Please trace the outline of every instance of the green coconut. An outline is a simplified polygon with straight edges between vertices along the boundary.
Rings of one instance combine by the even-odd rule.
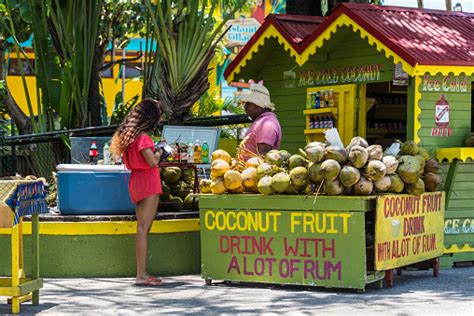
[[[397,173],[405,183],[409,184],[413,184],[417,182],[421,175],[421,168],[419,160],[412,156],[406,155],[399,158],[399,166],[397,170]]]
[[[198,199],[197,197],[193,197],[193,194],[188,194],[185,198],[183,202],[183,209],[186,210],[193,210],[193,206],[198,204]]]
[[[356,168],[360,168],[364,167],[368,160],[368,153],[366,149],[366,148],[360,146],[354,145],[351,149],[349,153],[349,160],[352,165]]]
[[[341,183],[344,187],[350,187],[352,186],[359,181],[361,176],[359,170],[351,166],[350,166],[345,165],[341,170],[339,175],[339,179]]]
[[[336,180],[332,181],[325,181],[323,185],[323,189],[326,194],[332,196],[341,195],[343,192],[344,188],[343,186],[337,178]]]
[[[386,167],[384,163],[382,161],[378,160],[370,160],[367,165],[365,171],[365,175],[367,179],[373,181],[377,181],[386,175]]]
[[[288,164],[288,161],[291,156],[291,154],[286,150],[280,150],[280,154],[282,158],[284,164]]]
[[[398,175],[394,174],[396,175],[391,175],[389,176],[390,180],[390,187],[388,191],[390,192],[397,193],[401,193],[404,189],[405,185],[401,178]]]
[[[373,190],[374,187],[372,182],[367,179],[363,176],[361,176],[360,180],[353,186],[355,195],[368,195],[372,194]]]
[[[174,184],[178,182],[180,180],[182,173],[181,169],[178,167],[167,167],[163,170],[162,175],[162,176],[165,182],[166,182],[169,184]]]
[[[417,159],[420,165],[420,168],[422,174],[425,167],[425,158],[424,160],[423,156],[419,155],[414,155],[416,156],[412,156],[416,159]]]
[[[194,181],[194,169],[190,168],[186,168],[188,169],[183,169],[182,172],[180,179],[188,183],[193,183]]]
[[[270,195],[274,193],[274,191],[272,185],[272,177],[270,176],[265,176],[261,178],[258,183],[258,191],[262,194],[266,195]]]
[[[323,159],[325,155],[325,151],[324,146],[322,143],[318,142],[312,142],[307,145],[304,149],[306,156],[310,162],[319,162]]]
[[[212,180],[205,179],[201,179],[199,183],[200,191],[202,193],[211,193],[212,191],[210,187],[212,182]]]
[[[402,144],[400,148],[400,154],[403,155],[411,155],[413,156],[418,154],[419,149],[417,144],[413,141],[407,141],[403,143]]]
[[[257,177],[259,180],[265,176],[272,176],[274,172],[274,169],[272,165],[268,163],[263,163],[257,167]]]
[[[292,183],[298,186],[302,186],[307,184],[308,176],[308,170],[304,167],[296,167],[291,170],[289,175]]]
[[[305,167],[307,163],[306,159],[303,156],[299,155],[293,155],[288,159],[289,170],[291,170],[297,167]]]
[[[474,147],[474,133],[470,133],[467,135],[466,136],[464,140],[464,145],[467,147]]]
[[[335,160],[333,159],[329,159],[322,162],[320,169],[321,176],[327,181],[331,181],[335,180],[338,176],[341,169],[341,168],[340,164]]]
[[[164,201],[168,201],[170,199],[171,191],[170,187],[165,183],[162,183],[162,192],[161,199]]]
[[[407,183],[405,186],[406,192],[412,195],[420,195],[424,193],[425,191],[425,184],[423,180],[422,179],[418,179],[415,183]]]
[[[265,156],[266,161],[269,163],[273,165],[280,166],[283,164],[283,159],[281,155],[279,150],[270,150]]]
[[[320,172],[321,166],[322,163],[315,163],[313,162],[309,164],[308,169],[308,173],[309,179],[311,182],[316,184],[322,182],[323,178]]]
[[[426,148],[418,146],[418,152],[417,154],[423,157],[425,161],[431,158],[431,154],[430,153]]]
[[[331,159],[336,160],[339,164],[343,165],[346,164],[348,156],[347,153],[346,149],[342,147],[332,145],[325,148],[325,159]]]
[[[272,187],[276,194],[277,193],[282,193],[286,191],[290,185],[290,177],[287,173],[283,172],[282,172],[275,174],[272,178]]]
[[[290,184],[285,192],[286,194],[290,194],[295,195],[299,194],[305,190],[306,186],[307,185],[300,185],[300,186],[290,183]]]

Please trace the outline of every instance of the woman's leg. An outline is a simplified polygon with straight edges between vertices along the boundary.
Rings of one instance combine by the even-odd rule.
[[[155,219],[159,201],[159,195],[155,195],[146,198],[140,201],[136,206],[137,225],[136,246],[136,256],[137,270],[136,281],[142,281],[147,279],[148,275],[146,267],[147,255],[147,248],[148,234],[154,219]]]

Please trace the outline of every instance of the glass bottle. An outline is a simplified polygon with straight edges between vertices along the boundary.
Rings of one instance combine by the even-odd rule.
[[[196,142],[194,146],[194,163],[202,163],[202,148],[200,144],[199,140],[196,140]]]

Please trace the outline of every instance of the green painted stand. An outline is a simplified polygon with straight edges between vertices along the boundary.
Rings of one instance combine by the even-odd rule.
[[[267,196],[247,194],[243,195],[200,195],[201,243],[202,275],[208,285],[214,280],[286,284],[316,286],[331,288],[346,288],[364,291],[367,284],[377,282],[380,287],[385,276],[384,272],[374,272],[374,250],[373,246],[374,226],[375,197],[331,197],[325,196],[313,197],[281,195]],[[373,239],[367,247],[367,236]]]

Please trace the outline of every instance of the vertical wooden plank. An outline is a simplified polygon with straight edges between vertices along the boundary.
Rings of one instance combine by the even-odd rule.
[[[365,84],[359,84],[358,87],[359,106],[358,113],[358,122],[356,134],[364,138],[366,137],[366,130],[367,108],[366,91],[367,85]]]
[[[39,249],[39,216],[39,214],[32,215],[32,279],[36,280],[40,278],[40,272]],[[34,291],[33,292],[33,296],[32,301],[33,305],[39,305],[39,289]]]
[[[20,263],[19,238],[20,226],[23,224],[20,222],[12,228],[11,241],[11,248],[12,270],[12,280],[11,284],[12,288],[18,287],[20,283],[20,277],[19,273],[20,267]],[[20,301],[19,297],[12,297],[12,313],[19,313],[20,309]]]
[[[450,165],[446,179],[444,189],[446,193],[445,209],[447,210],[449,209],[449,205],[451,198],[451,196],[455,182],[455,178],[457,174],[460,163],[458,159],[455,159]]]
[[[24,261],[23,242],[23,217],[20,218],[19,233],[18,231],[19,238],[18,242],[19,254],[19,278],[25,278],[24,267]]]

